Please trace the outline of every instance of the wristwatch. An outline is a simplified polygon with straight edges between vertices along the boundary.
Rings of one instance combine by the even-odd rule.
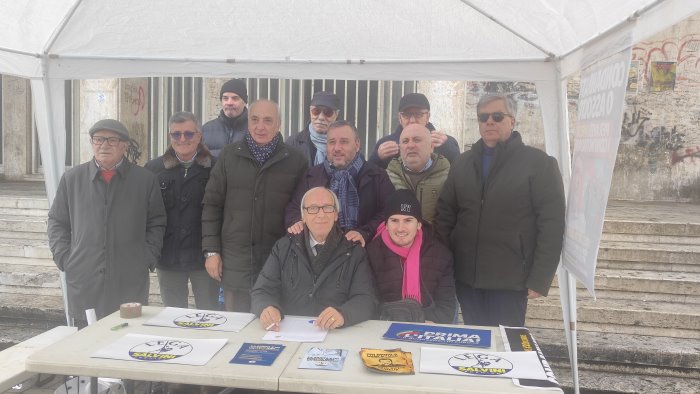
[[[205,252],[204,253],[205,258],[207,258],[218,255],[220,254],[216,252],[207,252],[209,251]]]

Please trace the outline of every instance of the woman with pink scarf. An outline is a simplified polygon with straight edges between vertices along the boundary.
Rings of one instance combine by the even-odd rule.
[[[439,323],[450,323],[454,321],[456,304],[452,253],[432,235],[432,230],[427,223],[422,222],[421,207],[413,192],[405,189],[399,189],[388,198],[385,208],[386,222],[380,224],[375,237],[367,246],[367,251],[374,275],[380,301],[390,320],[401,320],[406,319],[421,320],[411,313],[411,318],[401,316],[405,314],[391,315],[392,308],[398,305],[400,311],[404,305],[409,309],[414,300],[421,307],[425,321]]]

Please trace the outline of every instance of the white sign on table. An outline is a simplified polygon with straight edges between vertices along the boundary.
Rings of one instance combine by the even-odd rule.
[[[255,318],[255,314],[249,313],[227,312],[189,309],[183,308],[166,307],[162,311],[152,318],[144,323],[144,325],[167,327],[183,328],[232,332],[238,332],[241,330]]]
[[[226,344],[227,340],[223,338],[217,339],[204,339],[180,338],[135,334],[128,334],[123,337],[93,353],[90,357],[133,361],[193,365],[204,365]]]
[[[497,377],[531,379],[546,379],[547,377],[540,363],[536,352],[502,352],[468,351],[456,349],[421,347],[420,368],[420,373],[430,373],[482,377]]]

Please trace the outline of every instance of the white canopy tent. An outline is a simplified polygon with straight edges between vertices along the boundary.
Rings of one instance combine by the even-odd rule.
[[[66,79],[114,78],[159,76],[324,78],[329,79],[531,81],[536,85],[544,122],[546,151],[558,159],[567,186],[570,170],[566,96],[566,77],[700,11],[700,0],[365,0],[352,1],[334,0],[211,0],[196,2],[189,0],[123,0],[119,1],[81,0],[0,0],[0,73],[29,78],[49,201],[53,200],[65,161],[64,83]],[[576,343],[569,330],[576,327],[566,325],[570,345]],[[575,322],[575,307],[570,311]],[[571,359],[575,365],[575,347]]]

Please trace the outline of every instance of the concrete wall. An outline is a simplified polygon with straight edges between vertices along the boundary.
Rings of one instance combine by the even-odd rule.
[[[620,145],[610,195],[610,199],[671,201],[700,203],[700,13],[673,27],[633,46],[631,76],[626,101],[625,116],[622,127]],[[419,91],[427,95],[431,103],[431,120],[439,129],[447,132],[456,138],[464,151],[480,138],[476,118],[476,104],[480,96],[486,93],[515,94],[519,109],[515,127],[522,133],[525,143],[544,149],[544,138],[540,107],[534,84],[519,82],[498,82],[427,81],[419,83]],[[651,81],[655,62],[675,62],[676,73],[669,90],[661,90]],[[576,124],[576,108],[579,84],[575,76],[569,83],[568,95],[571,132],[570,139],[573,143]]]
[[[7,76],[3,76],[2,81],[2,133],[3,142],[2,146],[3,154],[4,177],[9,180],[22,180],[31,171],[31,131],[32,127],[31,114],[31,100],[29,80]]]

